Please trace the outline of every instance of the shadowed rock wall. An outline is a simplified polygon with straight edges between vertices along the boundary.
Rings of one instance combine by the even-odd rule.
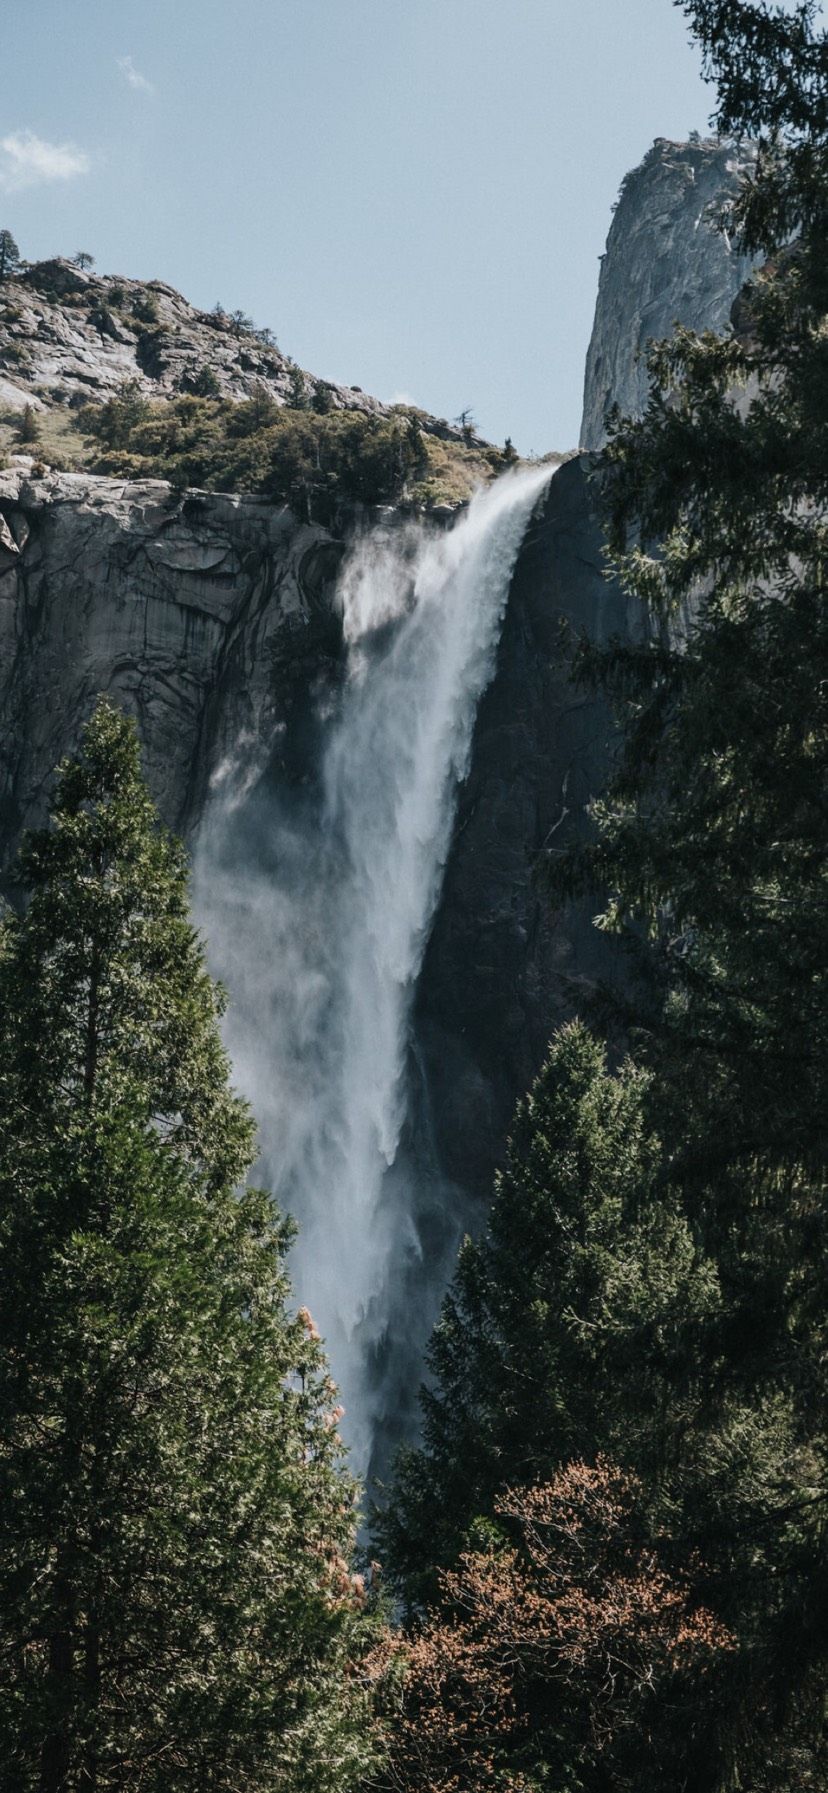
[[[569,657],[573,643],[584,631],[597,641],[628,633],[631,621],[623,594],[602,575],[600,530],[591,502],[584,462],[565,463],[552,482],[542,515],[531,524],[517,565],[494,678],[478,712],[470,775],[462,791],[444,888],[420,980],[416,1016],[417,1036],[438,1155],[446,1174],[477,1198],[490,1195],[492,1167],[500,1160],[515,1102],[536,1075],[553,1028],[575,1011],[596,980],[614,977],[617,955],[591,922],[591,905],[571,905],[556,912],[536,880],[537,866],[584,831],[585,805],[606,779],[613,732],[604,702],[570,682]]]
[[[245,736],[279,742],[300,696],[318,675],[338,634],[330,619],[330,592],[342,547],[322,528],[301,525],[289,510],[252,498],[193,493],[181,500],[163,482],[134,484],[82,475],[53,474],[38,478],[14,470],[0,474],[0,829],[5,863],[16,848],[21,828],[42,821],[53,767],[77,738],[99,692],[110,692],[138,719],[149,783],[166,823],[189,834],[202,809],[208,779]]]
[[[165,820],[190,838],[204,812],[208,788],[231,759],[249,760],[252,778],[301,795],[318,774],[318,717],[341,673],[341,627],[331,599],[353,513],[330,530],[301,524],[287,509],[259,499],[192,492],[182,498],[165,485],[34,471],[23,464],[0,473],[0,846],[6,866],[23,827],[43,818],[53,766],[73,745],[99,691],[110,691],[137,717],[151,788]],[[483,1210],[516,1101],[535,1076],[554,1026],[580,1006],[594,981],[616,975],[611,946],[592,926],[588,905],[554,912],[533,876],[536,864],[578,836],[587,801],[606,781],[613,731],[603,702],[571,685],[568,666],[573,636],[626,636],[637,624],[622,595],[602,574],[600,537],[584,462],[574,460],[559,470],[523,544],[514,576],[495,674],[478,712],[470,773],[463,788],[441,898],[418,986],[412,1046],[417,1137],[404,1143],[415,1159],[432,1153],[421,1236],[434,1241],[399,1302],[435,1303],[453,1251],[456,1223]],[[734,152],[722,145],[661,143],[626,183],[610,234],[587,372],[584,441],[591,448],[600,443],[607,400],[639,410],[645,387],[634,355],[648,336],[668,332],[675,316],[695,327],[723,324],[746,268],[705,226],[706,213],[736,181]],[[400,1394],[400,1427],[409,1424]]]
[[[209,784],[243,744],[277,785],[313,780],[317,742],[313,713],[339,675],[342,637],[331,599],[344,543],[320,528],[301,525],[287,509],[252,498],[191,494],[183,500],[162,483],[129,484],[85,475],[31,476],[19,470],[0,474],[0,824],[6,865],[24,827],[43,820],[54,765],[74,744],[99,692],[109,691],[137,718],[150,786],[165,821],[190,837],[202,813]],[[625,602],[601,575],[599,535],[580,462],[561,468],[523,544],[515,573],[495,677],[478,712],[471,772],[463,790],[441,902],[420,982],[414,1043],[441,1168],[463,1192],[485,1197],[515,1102],[535,1074],[552,1027],[576,1005],[580,988],[608,969],[607,948],[580,910],[555,915],[532,879],[536,857],[570,840],[606,770],[610,725],[602,705],[570,685],[566,661],[574,635],[624,632]]]

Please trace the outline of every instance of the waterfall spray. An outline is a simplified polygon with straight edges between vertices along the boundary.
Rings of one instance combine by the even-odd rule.
[[[320,803],[312,821],[297,819],[274,796],[265,860],[244,866],[227,846],[232,804],[225,782],[205,815],[196,857],[196,902],[213,960],[231,995],[228,1041],[239,1083],[251,1099],[259,1123],[264,1174],[280,1205],[294,1214],[301,1228],[292,1268],[298,1294],[310,1307],[325,1338],[346,1408],[345,1429],[356,1469],[365,1471],[381,1403],[377,1373],[407,1265],[422,1253],[412,1172],[399,1173],[400,1142],[408,1113],[409,1034],[412,1002],[449,849],[458,788],[468,769],[476,709],[491,676],[514,562],[532,509],[551,475],[549,467],[508,474],[474,498],[462,520],[448,533],[422,523],[376,529],[355,542],[337,586],[348,658],[339,707],[324,736]],[[413,1373],[423,1325],[408,1317]]]

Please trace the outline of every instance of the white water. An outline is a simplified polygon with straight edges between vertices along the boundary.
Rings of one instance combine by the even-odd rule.
[[[399,1171],[399,1146],[406,1118],[411,1005],[448,854],[459,783],[467,772],[476,708],[492,674],[512,570],[530,513],[551,474],[548,467],[507,475],[475,497],[463,519],[448,533],[420,524],[375,531],[358,541],[338,581],[349,664],[339,707],[324,736],[321,805],[297,821],[277,799],[266,813],[268,852],[238,854],[228,835],[235,801],[223,783],[204,819],[196,866],[197,907],[215,965],[230,991],[228,1039],[238,1081],[253,1103],[260,1129],[264,1173],[278,1200],[301,1224],[292,1267],[298,1297],[309,1305],[323,1334],[346,1409],[345,1431],[357,1471],[366,1469],[378,1410],[377,1371],[391,1326],[410,1326],[413,1372],[423,1327],[414,1314],[400,1321],[398,1295],[405,1268],[421,1254],[411,1173]]]

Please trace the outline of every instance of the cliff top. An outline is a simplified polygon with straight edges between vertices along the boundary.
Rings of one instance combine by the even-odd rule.
[[[270,331],[259,329],[240,311],[201,311],[166,283],[100,274],[58,257],[21,268],[0,283],[0,461],[24,449],[48,466],[69,471],[88,470],[130,478],[167,477],[175,484],[250,491],[311,506],[336,494],[370,501],[459,502],[510,459],[478,437],[471,422],[450,423],[411,406],[388,406],[356,387],[338,385],[303,370],[279,347]]]
[[[598,450],[606,438],[605,415],[614,403],[624,415],[640,415],[646,405],[648,380],[645,357],[648,342],[669,336],[677,322],[693,328],[725,329],[733,303],[753,266],[716,227],[716,216],[734,195],[755,154],[752,145],[694,135],[686,142],[657,137],[640,164],[624,177],[601,264],[595,319],[587,357],[581,442],[586,449]]]
[[[0,407],[19,412],[28,403],[36,408],[106,401],[129,380],[149,400],[189,393],[244,401],[263,388],[277,404],[290,404],[300,390],[310,403],[323,391],[328,407],[386,416],[391,408],[357,389],[322,380],[302,370],[280,350],[270,330],[258,330],[242,312],[201,311],[171,287],[158,280],[145,281],[114,275],[98,275],[60,256],[27,267],[0,285]],[[445,423],[445,431],[458,437],[462,432]]]

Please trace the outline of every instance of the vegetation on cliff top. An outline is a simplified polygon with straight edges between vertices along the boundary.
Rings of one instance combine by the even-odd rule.
[[[165,478],[175,486],[260,494],[290,505],[307,520],[328,521],[337,502],[436,504],[467,499],[475,487],[513,463],[515,455],[471,441],[444,440],[423,430],[417,410],[401,406],[389,415],[328,409],[322,400],[316,408],[280,406],[262,389],[244,403],[213,397],[188,396],[160,403],[149,403],[132,387],[100,407],[87,407],[79,420],[95,441],[89,463],[94,470],[131,478]]]
[[[177,490],[189,487],[250,493],[292,503],[305,515],[326,521],[337,501],[372,503],[455,504],[518,458],[510,442],[500,450],[480,440],[468,409],[452,424],[408,405],[384,407],[352,387],[339,386],[307,374],[278,349],[272,330],[256,328],[242,310],[200,312],[167,286],[88,274],[87,256],[23,264],[9,232],[0,233],[0,378],[7,380],[12,408],[0,415],[0,453],[35,445],[42,464],[66,471],[90,470],[122,477],[168,479]],[[37,428],[24,435],[21,420],[26,401]]]

